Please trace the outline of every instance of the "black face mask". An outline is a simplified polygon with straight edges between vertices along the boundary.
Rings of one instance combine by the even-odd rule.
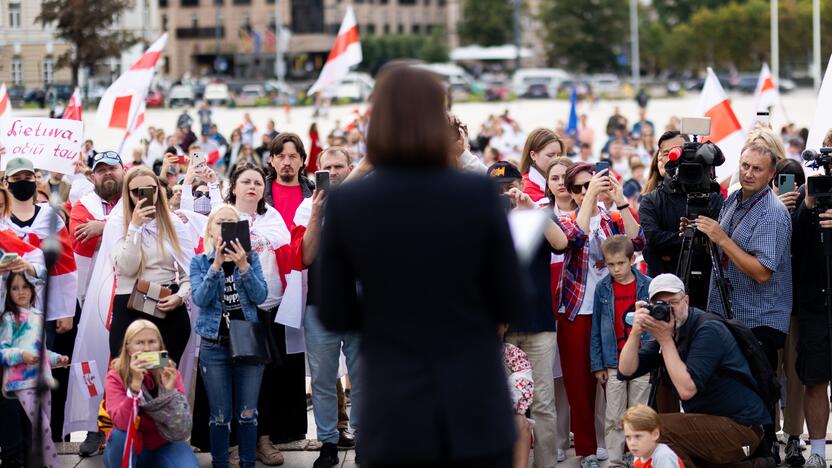
[[[8,185],[9,190],[16,199],[20,201],[26,201],[32,199],[36,191],[36,182],[23,180],[24,181],[10,182]]]

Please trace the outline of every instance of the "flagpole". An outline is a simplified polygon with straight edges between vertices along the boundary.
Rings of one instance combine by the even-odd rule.
[[[281,1],[279,0],[275,0],[275,74],[278,82],[282,84],[284,80],[283,59],[283,53],[281,41],[282,28]]]
[[[639,43],[638,20],[638,0],[630,0],[630,23],[631,45],[631,70],[633,85],[635,91],[637,94],[641,86],[640,81],[640,58]]]
[[[779,81],[780,77],[779,72],[779,23],[778,0],[770,0],[771,36],[771,69],[775,84],[779,89]]]
[[[820,17],[820,0],[813,0],[813,61],[814,65],[813,72],[815,91],[818,92],[821,85],[821,75],[822,71],[821,56],[821,40]]]

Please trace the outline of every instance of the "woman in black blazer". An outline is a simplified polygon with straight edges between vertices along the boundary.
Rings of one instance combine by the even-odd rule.
[[[376,171],[365,179],[339,187],[327,200],[320,255],[320,320],[335,332],[360,332],[362,339],[362,403],[352,420],[363,467],[411,466],[510,467],[515,432],[497,325],[509,322],[522,307],[521,276],[505,215],[492,182],[482,176],[465,174],[455,169],[443,87],[433,73],[398,64],[383,71],[375,88],[367,145],[369,161]]]

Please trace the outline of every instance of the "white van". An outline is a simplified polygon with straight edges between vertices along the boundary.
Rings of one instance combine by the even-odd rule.
[[[482,92],[481,86],[460,66],[452,63],[437,63],[433,64],[416,64],[412,66],[431,71],[439,75],[449,84],[455,99],[461,99],[470,94],[477,94]]]
[[[369,97],[373,90],[375,82],[369,74],[358,72],[350,72],[344,78],[329,86],[325,92],[327,96],[337,99],[346,99],[352,102],[357,102],[366,101]]]
[[[549,68],[526,68],[524,69],[518,69],[514,74],[512,80],[512,91],[518,96],[526,96],[529,92],[530,87],[537,88],[541,88],[545,86],[549,97],[555,97],[562,82],[571,79],[571,75],[561,69]]]
[[[223,83],[214,83],[206,85],[203,98],[211,106],[223,106],[227,105],[230,97],[229,89],[227,85]]]

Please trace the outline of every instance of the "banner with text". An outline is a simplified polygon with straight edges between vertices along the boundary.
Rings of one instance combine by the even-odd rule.
[[[0,160],[0,170],[5,170],[8,160],[19,157],[23,157],[31,160],[35,168],[66,174],[74,174],[75,170],[74,164],[77,159],[83,143],[83,122],[74,120],[41,118],[8,118],[0,120],[0,145],[5,146],[5,153]]]

